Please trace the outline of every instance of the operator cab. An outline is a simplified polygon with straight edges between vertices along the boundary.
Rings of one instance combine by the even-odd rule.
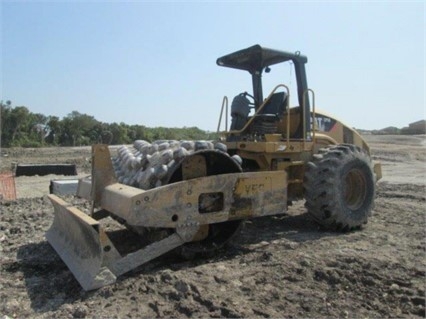
[[[272,94],[266,104],[263,96],[262,81],[262,73],[271,71],[269,66],[280,63],[290,61],[294,64],[296,77],[299,105],[304,105],[305,111],[300,106],[300,117],[299,126],[296,131],[294,138],[303,138],[303,123],[309,123],[310,109],[308,98],[303,104],[303,95],[307,87],[307,83],[305,71],[305,63],[307,63],[307,58],[299,53],[292,53],[261,47],[260,44],[229,54],[217,59],[217,65],[248,71],[252,75],[253,95],[246,92],[238,94],[233,100],[231,106],[231,131],[239,131],[243,130],[243,134],[261,135],[266,134],[274,134],[278,132],[277,124],[283,117],[287,110],[288,102],[288,92],[276,92]],[[254,110],[254,117],[249,126],[245,126],[251,118],[249,113]],[[233,140],[238,139],[234,133],[229,138]],[[309,132],[309,128],[305,132],[306,136]]]
[[[257,135],[278,133],[275,123],[281,120],[286,110],[287,100],[287,92],[278,92],[273,94],[269,100],[262,109],[253,116],[255,117],[253,123],[249,128],[249,132]],[[231,105],[231,116],[232,120],[231,125],[231,131],[242,130],[248,121],[249,120],[249,116],[252,110],[256,111],[256,104],[252,95],[245,92],[237,95],[234,98]]]

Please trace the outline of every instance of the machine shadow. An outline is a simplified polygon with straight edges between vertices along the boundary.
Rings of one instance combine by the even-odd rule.
[[[344,233],[332,232],[322,229],[316,222],[312,220],[308,213],[304,212],[305,213],[294,215],[278,215],[258,218],[245,222],[245,228],[242,233],[243,243],[246,244],[255,244],[262,241],[270,241],[282,239],[300,243],[301,242],[312,241],[320,239],[324,237],[333,236],[339,236]]]
[[[3,266],[3,270],[12,274],[22,273],[28,296],[30,300],[32,309],[37,313],[44,313],[56,310],[65,304],[72,304],[78,300],[83,300],[100,293],[96,290],[90,291],[84,291],[67,266],[47,241],[26,244],[18,247],[16,262],[11,263]],[[133,252],[147,244],[145,240],[138,235],[126,229],[117,229],[106,233],[121,252],[125,254]],[[159,259],[138,267],[139,271],[135,274],[133,270],[129,274],[140,275],[146,273],[153,273],[167,263]]]
[[[42,242],[26,244],[18,248],[17,255],[17,261],[5,268],[6,272],[22,272],[24,281],[31,304],[31,308],[38,313],[43,313],[56,310],[62,305],[67,303],[71,303],[80,298],[82,289],[79,284],[65,264],[46,240]]]
[[[235,234],[235,236],[227,246],[216,253],[208,256],[198,256],[189,260],[182,257],[175,252],[171,252],[158,258],[144,266],[139,267],[130,273],[119,278],[119,280],[143,274],[155,274],[155,272],[165,269],[180,270],[188,268],[192,268],[217,260],[230,260],[241,257],[254,251],[254,249],[250,247],[263,242],[271,242],[277,240],[299,243],[319,240],[326,237],[346,236],[348,233],[328,231],[323,229],[314,221],[311,218],[307,212],[300,213],[300,210],[296,208],[299,213],[290,215],[286,214],[256,218],[246,221],[240,231]]]

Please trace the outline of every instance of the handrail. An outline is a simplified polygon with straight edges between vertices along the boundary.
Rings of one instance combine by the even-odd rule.
[[[289,110],[290,92],[289,87],[283,84],[279,84],[273,89],[269,95],[260,106],[249,120],[244,126],[243,128],[239,130],[235,130],[227,132],[226,134],[238,134],[244,132],[247,128],[254,120],[256,116],[257,115],[261,112],[267,103],[268,103],[272,96],[279,87],[284,87],[287,91],[287,103],[286,107],[287,113]],[[289,128],[287,131],[289,132]]]
[[[225,131],[229,130],[228,129],[228,100],[227,96],[224,96],[222,103],[222,105],[219,120],[217,129],[217,133],[221,132],[220,131],[221,122],[223,117],[223,110],[225,106]]]
[[[315,92],[311,89],[307,88],[303,93],[303,110],[305,110],[306,96],[307,94],[309,98],[309,93],[313,94],[312,95],[312,132],[313,130],[312,141],[314,145],[315,143],[315,135],[316,127],[315,129],[316,124],[315,117]],[[303,147],[305,150],[306,132],[306,124],[304,119],[303,124]]]
[[[317,133],[317,138],[320,139],[326,140],[330,142],[330,144],[335,145],[339,144],[338,143],[335,139],[325,134],[321,133]]]
[[[287,120],[286,143],[286,149],[288,149],[290,145],[290,116],[291,118],[290,109],[290,104],[289,106],[290,98],[290,91],[288,87],[284,85],[287,90],[288,97],[287,98],[286,113],[287,111]]]

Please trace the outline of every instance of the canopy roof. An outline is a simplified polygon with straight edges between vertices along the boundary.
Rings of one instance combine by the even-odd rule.
[[[265,68],[271,65],[291,60],[294,62],[303,63],[307,63],[307,57],[299,54],[299,52],[293,53],[261,47],[260,45],[255,45],[250,47],[224,56],[217,59],[217,65],[250,71],[250,73],[261,72]]]

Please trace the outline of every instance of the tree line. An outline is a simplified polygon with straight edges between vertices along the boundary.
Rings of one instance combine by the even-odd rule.
[[[123,123],[104,123],[97,120],[92,116],[73,111],[61,119],[56,116],[49,116],[38,113],[32,113],[26,106],[17,106],[13,107],[11,101],[0,101],[1,112],[0,116],[1,134],[1,147],[30,147],[53,146],[80,146],[91,145],[97,143],[101,143],[113,145],[122,144],[129,144],[138,139],[146,140],[151,142],[155,140],[205,140],[214,139],[217,137],[215,133],[207,132],[195,127],[173,128],[160,127],[150,128],[143,125],[130,125]]]

